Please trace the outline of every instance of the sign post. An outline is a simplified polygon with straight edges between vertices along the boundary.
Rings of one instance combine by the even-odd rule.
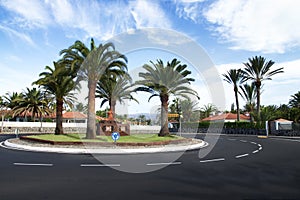
[[[120,137],[120,134],[117,132],[113,132],[111,135],[111,136],[114,141],[115,144],[116,142]]]

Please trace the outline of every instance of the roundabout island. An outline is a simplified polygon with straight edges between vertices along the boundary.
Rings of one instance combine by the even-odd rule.
[[[153,153],[170,152],[181,152],[193,150],[198,150],[207,146],[208,146],[208,143],[199,139],[180,137],[176,135],[171,135],[168,137],[158,137],[157,134],[139,134],[127,136],[121,136],[119,140],[115,142],[110,136],[98,136],[95,140],[84,139],[84,134],[66,134],[59,136],[52,134],[45,134],[41,135],[36,135],[22,136],[19,138],[8,139],[0,144],[5,148],[18,150],[42,152],[64,153],[75,154],[131,154]]]

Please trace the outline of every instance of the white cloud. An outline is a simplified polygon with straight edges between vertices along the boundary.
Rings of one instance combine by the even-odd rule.
[[[253,51],[260,51],[268,53],[283,53],[293,47],[300,47],[300,29],[299,25],[300,21],[300,14],[299,12],[300,2],[292,0],[280,0],[276,1],[270,0],[244,0],[246,1],[238,0],[218,0],[209,7],[204,13],[207,20],[216,27],[213,27],[214,31],[218,33],[224,41],[234,44],[231,48]]]
[[[79,29],[83,31],[85,38],[90,37],[95,37],[101,40],[106,40],[117,34],[128,31],[131,31],[135,29],[147,27],[155,27],[166,28],[171,27],[171,23],[166,16],[164,12],[158,3],[146,1],[131,1],[128,3],[120,1],[111,1],[107,2],[103,1],[98,2],[96,1],[89,1],[88,3],[85,1],[73,1],[71,2],[66,0],[64,1],[49,1],[57,24],[63,26],[68,33],[72,32],[72,29]]]
[[[138,1],[133,1],[129,3],[130,11],[136,23],[136,27],[139,28],[149,27],[162,28],[170,28],[171,26],[171,22],[166,16],[166,15],[160,5],[154,1],[136,0]]]
[[[30,36],[27,35],[27,34],[16,31],[8,27],[2,26],[0,23],[0,30],[2,30],[6,33],[7,33],[14,41],[15,37],[20,39],[24,41],[30,45],[32,46],[36,46],[35,45],[33,41]]]
[[[200,18],[202,17],[201,13],[202,9],[200,3],[201,3],[206,0],[175,0],[176,8],[176,12],[179,17],[182,18],[186,19],[191,20],[196,23],[199,22]]]
[[[34,29],[47,28],[50,26],[61,26],[67,36],[81,39],[85,39],[90,37],[94,37],[100,40],[106,40],[117,34],[135,29],[147,27],[167,28],[171,28],[171,22],[158,2],[140,0],[125,2],[127,1],[99,1],[87,0],[83,1],[69,0],[47,0],[43,1],[33,0],[29,1],[19,0],[5,0],[0,2],[0,5],[9,11],[13,13],[15,17],[9,19],[5,24],[11,29],[18,30],[26,28]]]
[[[42,1],[36,0],[29,0],[31,1],[23,0],[5,0],[0,2],[0,6],[1,5],[7,9],[17,14],[17,15],[14,19],[15,22],[19,24],[17,25],[25,28],[44,27],[50,23],[51,22],[50,17],[48,14],[48,11]]]

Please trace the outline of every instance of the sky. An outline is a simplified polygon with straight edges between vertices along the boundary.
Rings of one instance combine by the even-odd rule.
[[[242,68],[249,58],[260,55],[275,62],[274,68],[284,67],[284,73],[275,75],[271,81],[265,81],[261,101],[263,105],[274,105],[287,104],[292,95],[299,91],[300,81],[300,20],[300,1],[293,0],[161,0],[104,1],[88,0],[0,0],[0,95],[4,95],[8,92],[21,92],[28,87],[32,87],[32,82],[38,79],[40,74],[47,65],[53,67],[53,61],[60,59],[59,52],[73,44],[76,40],[80,40],[88,46],[91,38],[95,39],[96,44],[103,43],[123,33],[130,33],[147,28],[156,28],[170,30],[183,35],[201,46],[213,63],[219,74],[213,74],[222,78],[222,74],[232,68]],[[165,61],[170,60],[173,55],[156,50],[149,51],[141,49],[124,55],[129,58],[128,66],[130,72],[151,60],[159,58]],[[199,77],[195,74],[196,82],[192,87],[198,91],[200,97],[199,106],[210,103],[211,99],[200,73]],[[234,102],[233,86],[223,81],[225,98],[224,102],[225,106],[217,105],[221,109],[230,109],[230,105]],[[141,99],[140,105],[130,104],[131,112],[148,112],[153,108]],[[190,63],[181,55],[176,55],[183,62]],[[168,48],[169,42],[165,41],[164,45]],[[156,104],[159,100],[153,100],[152,105]],[[179,41],[174,41],[180,47]],[[194,66],[189,66],[192,71]],[[171,36],[168,40],[174,40]]]

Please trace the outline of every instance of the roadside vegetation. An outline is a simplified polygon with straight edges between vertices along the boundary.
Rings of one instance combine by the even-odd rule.
[[[128,120],[128,116],[118,116],[115,108],[116,102],[121,102],[125,100],[131,100],[138,101],[132,97],[132,92],[147,92],[151,94],[149,100],[157,96],[161,102],[159,121],[161,129],[157,135],[169,137],[168,120],[181,120],[186,123],[197,123],[206,117],[219,112],[216,106],[212,104],[208,104],[201,108],[198,107],[198,101],[192,101],[189,96],[199,97],[198,91],[194,91],[189,86],[194,82],[187,65],[175,58],[165,63],[159,57],[156,62],[151,61],[143,66],[145,72],[139,73],[140,80],[133,83],[127,68],[128,58],[117,50],[112,42],[96,45],[92,38],[88,47],[82,41],[76,41],[70,46],[59,52],[60,58],[53,62],[53,67],[46,66],[45,71],[39,74],[39,79],[33,82],[33,88],[28,88],[20,93],[10,91],[0,98],[0,104],[2,121],[6,118],[24,118],[24,120],[40,121],[41,125],[46,116],[54,115],[56,123],[55,136],[60,137],[64,132],[62,125],[62,113],[66,110],[77,110],[88,114],[87,130],[85,134],[85,139],[97,139],[96,132],[96,113],[104,117],[107,110],[111,110],[116,118]],[[276,68],[275,62],[260,56],[254,56],[244,63],[244,68],[238,69],[232,69],[223,75],[224,80],[233,86],[233,94],[235,101],[230,112],[238,114],[238,122],[240,114],[246,113],[250,114],[252,124],[259,124],[264,121],[279,118],[284,118],[296,122],[300,121],[300,90],[295,94],[291,94],[288,104],[265,106],[261,104],[261,95],[264,81],[271,80],[276,75],[283,72],[283,68]],[[82,81],[86,81],[88,88],[88,105],[78,104],[75,94],[80,93]],[[101,100],[101,107],[108,104],[106,111],[96,111],[95,104],[96,97]],[[247,103],[242,107],[238,100],[240,95]],[[145,116],[141,115],[137,121],[146,122]]]

